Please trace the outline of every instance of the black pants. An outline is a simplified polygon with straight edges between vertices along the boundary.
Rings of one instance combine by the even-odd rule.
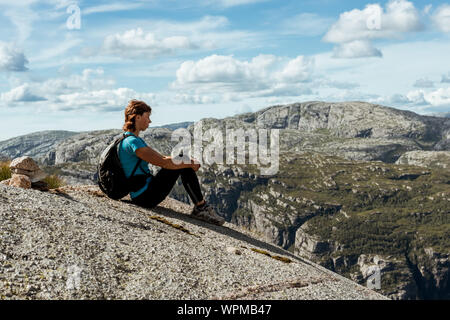
[[[134,203],[140,206],[151,208],[155,207],[167,197],[180,175],[184,186],[184,187],[192,201],[195,204],[203,200],[203,197],[196,172],[191,168],[172,170],[162,168],[151,180],[147,189],[147,190],[137,197],[133,199]]]

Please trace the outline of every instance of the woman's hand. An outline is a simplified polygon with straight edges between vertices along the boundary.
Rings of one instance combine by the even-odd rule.
[[[136,155],[141,159],[147,162],[160,167],[172,170],[187,168],[191,168],[195,171],[198,171],[201,165],[194,159],[190,159],[190,163],[183,163],[177,164],[173,162],[173,158],[170,156],[164,156],[160,154],[155,150],[149,147],[143,147],[136,150]]]
[[[198,171],[201,166],[201,165],[196,159],[191,157],[191,159],[190,157],[191,161],[192,169],[196,172]]]
[[[199,163],[192,163],[191,166],[192,164],[192,169],[196,172],[198,171],[201,166]]]

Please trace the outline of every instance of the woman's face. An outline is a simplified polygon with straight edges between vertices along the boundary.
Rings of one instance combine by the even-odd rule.
[[[141,115],[137,115],[135,119],[135,125],[137,130],[141,131],[145,131],[148,127],[151,122],[150,118],[150,114],[149,112],[145,112]]]

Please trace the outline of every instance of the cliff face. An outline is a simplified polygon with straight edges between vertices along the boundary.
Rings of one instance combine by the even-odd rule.
[[[450,169],[450,151],[412,151],[406,152],[396,161],[396,164],[405,164],[426,167],[433,168],[437,168]]]
[[[9,158],[14,158],[22,156],[30,156],[35,159],[40,159],[46,157],[48,153],[52,151],[57,143],[79,133],[75,132],[65,131],[42,131],[6,140],[0,142],[0,157]]]
[[[381,292],[391,298],[404,299],[449,298],[449,247],[447,241],[450,237],[450,196],[449,192],[450,176],[450,118],[420,116],[411,112],[358,102],[340,103],[309,102],[283,106],[276,106],[252,113],[221,119],[202,119],[203,132],[209,128],[230,129],[280,128],[280,170],[274,176],[263,176],[255,165],[204,165],[198,172],[207,200],[219,209],[228,221],[251,230],[266,240],[292,252],[301,255],[362,284],[366,283],[371,274],[368,270],[375,266],[381,270]],[[45,171],[62,174],[73,184],[95,183],[95,165],[101,152],[122,130],[110,130],[85,133],[60,141],[42,160],[49,165]],[[166,128],[148,129],[142,136],[148,144],[163,154],[169,154],[176,142],[170,141],[171,131]],[[173,198],[190,203],[180,181],[171,194]],[[187,127],[193,134],[194,124]]]
[[[377,256],[389,266],[381,269],[381,292],[394,299],[448,299],[450,291],[448,255],[450,251],[447,240],[450,235],[450,171],[438,169],[425,169],[421,167],[346,160],[337,157],[306,153],[298,157],[286,156],[281,164],[279,173],[256,184],[257,171],[248,173],[247,179],[242,173],[242,168],[225,173],[209,170],[202,173],[202,185],[209,185],[208,198],[223,212],[235,208],[231,215],[232,222],[253,230],[269,241],[318,263],[362,284],[367,282],[369,274],[360,271],[376,264],[367,262],[362,256]],[[424,253],[426,247],[432,248],[433,255]],[[217,193],[226,194],[226,198],[218,200]],[[244,184],[252,187],[241,188]]]
[[[381,295],[309,261],[303,260],[280,248],[262,241],[230,224],[220,227],[214,226],[191,218],[188,214],[190,207],[170,198],[153,210],[144,209],[123,201],[113,201],[104,197],[96,186],[67,187],[44,192],[14,188],[0,185],[0,271],[0,299],[386,299]]]

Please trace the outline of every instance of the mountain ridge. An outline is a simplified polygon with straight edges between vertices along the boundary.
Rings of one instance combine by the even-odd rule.
[[[207,118],[186,127],[191,133],[198,124],[204,129],[217,128],[223,133],[228,129],[280,129],[280,171],[271,177],[262,176],[255,165],[222,164],[202,167],[198,173],[207,201],[216,207],[227,220],[260,234],[268,241],[310,259],[359,283],[364,283],[368,276],[367,271],[377,260],[383,268],[382,293],[394,299],[409,299],[444,298],[449,296],[449,249],[444,239],[450,237],[449,205],[450,197],[448,193],[450,160],[450,119],[417,115],[411,112],[360,102],[338,103],[307,102],[265,108],[255,113],[248,113],[222,119]],[[42,160],[47,172],[61,175],[72,184],[94,184],[97,160],[100,153],[122,130],[115,129],[83,133],[58,142]],[[176,142],[171,141],[172,130],[166,128],[150,128],[140,136],[153,148],[163,154],[169,154]],[[169,196],[186,203],[191,202],[179,182]]]
[[[210,126],[216,124],[223,128],[225,123],[236,128],[248,128],[252,127],[272,129],[282,129],[293,137],[285,139],[293,142],[285,141],[285,149],[292,151],[313,150],[317,151],[324,149],[325,153],[335,153],[345,158],[359,160],[380,160],[386,162],[395,162],[404,152],[417,150],[432,151],[450,151],[450,119],[446,118],[420,115],[408,111],[361,102],[330,103],[322,102],[305,102],[286,105],[268,107],[253,113],[247,113],[221,119],[207,118],[200,121]],[[36,133],[15,138],[0,142],[0,156],[12,158],[21,155],[28,155],[41,162],[52,164],[52,156],[49,152],[56,152],[59,143],[77,135],[83,137],[90,134],[113,132],[121,133],[121,129],[109,129],[111,130],[91,131],[79,133],[65,133],[56,138],[49,137],[46,141],[40,133]],[[185,121],[185,123],[168,125],[171,128],[187,127],[191,132],[194,124]],[[154,130],[170,129],[166,127],[156,127],[143,133],[144,138]],[[29,147],[30,143],[36,135],[35,149]],[[69,157],[60,161],[65,162],[70,161]],[[303,139],[307,144],[301,143]]]

